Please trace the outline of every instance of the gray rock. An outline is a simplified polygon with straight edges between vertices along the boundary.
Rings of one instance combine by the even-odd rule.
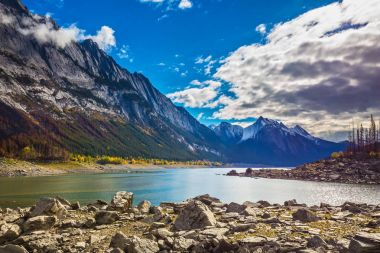
[[[264,237],[256,236],[251,236],[253,237],[248,237],[241,240],[239,240],[239,243],[246,246],[251,247],[261,246],[265,244],[267,241],[268,240]]]
[[[230,202],[232,203],[228,204],[226,212],[229,213],[234,212],[238,213],[242,213],[247,207],[234,202]]]
[[[4,242],[13,240],[17,238],[22,232],[21,228],[16,224],[11,224],[7,223],[3,225],[0,225],[0,243],[4,243]]]
[[[100,225],[111,224],[116,221],[120,219],[118,212],[114,211],[98,211],[95,216],[96,224]]]
[[[214,215],[206,205],[199,201],[191,201],[186,205],[178,216],[174,224],[174,228],[178,230],[189,230],[193,229],[204,228],[208,226],[214,226],[217,222]]]
[[[143,239],[136,236],[133,236],[131,239],[129,246],[128,244],[127,252],[130,253],[155,253],[159,251],[158,243],[152,240],[148,239]]]
[[[0,247],[0,253],[28,253],[28,252],[24,247],[16,245],[8,244],[9,245],[1,246]]]
[[[72,204],[71,203],[71,208],[74,210],[79,210],[81,207],[79,202],[78,201],[76,202]]]
[[[361,232],[357,234],[356,234],[353,240],[352,239],[349,245],[349,252],[356,253],[369,253],[380,252],[380,233],[371,233]]]
[[[293,206],[297,205],[297,203],[296,199],[291,199],[293,200],[289,200],[284,202],[284,206]]]
[[[112,238],[110,243],[110,247],[117,248],[119,248],[123,250],[127,249],[128,245],[132,242],[131,241],[125,234],[121,232],[117,232]]]
[[[62,218],[66,215],[67,211],[65,207],[61,204],[61,202],[56,199],[52,198],[41,198],[31,210],[29,215],[30,217],[34,217],[42,215],[52,216],[53,215],[59,217],[57,218]]]
[[[34,231],[39,230],[47,230],[53,227],[55,224],[57,220],[57,217],[55,216],[37,216],[35,217],[29,218],[23,225],[23,230],[26,232]]]
[[[147,201],[148,200],[144,200],[139,203],[137,208],[138,208],[141,213],[149,213],[150,211],[151,206],[151,202]]]
[[[307,247],[312,248],[327,247],[327,244],[320,236],[316,235],[312,237],[307,240]]]
[[[296,212],[292,214],[293,218],[293,220],[298,220],[302,222],[311,222],[320,220],[321,219],[317,216],[311,211],[305,208],[300,208],[302,209],[298,209]]]
[[[133,193],[124,191],[118,191],[113,197],[111,201],[110,208],[121,211],[126,211],[132,208],[133,200]]]
[[[111,248],[107,250],[106,249],[106,253],[124,253],[125,251],[119,248]]]
[[[173,249],[182,252],[187,251],[189,248],[195,244],[195,241],[192,239],[187,239],[183,237],[180,236],[180,237],[175,238],[173,244]]]
[[[220,199],[213,197],[212,197],[208,194],[204,194],[206,195],[201,195],[194,198],[194,200],[196,200],[200,201],[205,204],[205,205],[210,206],[213,204],[219,204],[221,203]]]

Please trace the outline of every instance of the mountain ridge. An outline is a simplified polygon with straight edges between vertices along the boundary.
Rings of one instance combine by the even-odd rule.
[[[154,87],[146,77],[138,73],[131,73],[120,66],[91,40],[69,43],[62,48],[50,41],[40,42],[30,31],[40,26],[46,26],[54,32],[60,28],[49,18],[30,14],[20,2],[0,0],[0,7],[4,17],[8,15],[13,22],[0,23],[1,48],[0,53],[0,88],[1,106],[5,112],[10,106],[30,127],[26,134],[22,130],[6,133],[7,129],[1,129],[1,153],[16,153],[24,146],[33,145],[43,149],[50,145],[43,140],[38,143],[27,137],[42,132],[48,132],[54,147],[72,152],[83,152],[88,154],[133,155],[156,156],[160,158],[197,159],[216,159],[219,155],[220,144],[212,131],[197,121],[185,110],[175,105]],[[3,120],[10,128],[18,124],[10,117],[5,118],[2,113]],[[131,150],[129,141],[133,140],[136,150]]]
[[[228,154],[230,161],[238,163],[265,164],[284,166],[292,166],[328,157],[333,152],[346,149],[347,143],[335,143],[318,138],[311,135],[299,125],[290,128],[286,126],[281,122],[260,116],[254,123],[244,128],[224,122],[212,128],[215,132],[229,147]],[[235,127],[238,127],[243,133],[240,138],[234,139],[229,136],[233,135],[227,131]],[[221,128],[225,131],[217,130]]]

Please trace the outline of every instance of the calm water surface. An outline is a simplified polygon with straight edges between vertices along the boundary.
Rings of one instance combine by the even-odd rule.
[[[163,201],[181,201],[202,194],[208,193],[226,202],[236,202],[241,203],[247,200],[251,201],[266,200],[272,203],[282,203],[286,200],[295,198],[299,203],[316,204],[323,202],[338,205],[346,201],[363,202],[375,204],[380,204],[380,186],[343,184],[333,183],[306,182],[302,181],[235,177],[221,176],[232,168],[203,168],[201,169],[190,169],[134,170],[129,173],[115,174],[80,174],[60,176],[34,177],[0,178],[0,207],[30,206],[39,198],[43,196],[61,196],[72,201],[79,201],[83,204],[100,199],[110,201],[115,191],[130,191],[135,193],[135,204],[144,199],[149,200],[154,204],[158,204]],[[246,169],[235,169],[240,172]]]

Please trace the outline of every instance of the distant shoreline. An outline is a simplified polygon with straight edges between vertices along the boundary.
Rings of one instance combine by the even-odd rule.
[[[247,169],[245,172],[241,173],[231,170],[226,176],[253,177],[276,179],[295,180],[321,182],[330,182],[356,184],[380,184],[380,159],[365,159],[339,158],[337,159],[328,159],[302,165],[290,170],[282,169],[259,169],[261,170]]]

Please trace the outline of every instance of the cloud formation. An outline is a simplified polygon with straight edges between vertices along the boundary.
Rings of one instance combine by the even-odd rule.
[[[302,124],[315,133],[323,135],[331,130],[338,132],[347,130],[353,117],[367,118],[370,113],[380,115],[380,1],[374,0],[345,0],[340,3],[331,4],[308,12],[288,22],[279,24],[267,35],[267,43],[263,45],[255,44],[241,47],[226,58],[214,77],[230,83],[230,90],[237,96],[212,116],[221,119],[241,119],[262,115],[281,120],[291,124]]]
[[[0,23],[13,26],[17,30],[24,35],[28,36],[32,36],[41,44],[50,43],[58,47],[63,48],[73,42],[80,41],[86,39],[91,39],[97,43],[100,48],[106,51],[116,46],[116,40],[113,29],[107,26],[103,26],[97,31],[96,35],[88,35],[85,30],[79,28],[74,24],[67,27],[58,27],[51,18],[50,15],[42,16],[34,14],[30,16],[26,16],[19,20],[18,20],[12,15],[0,12]]]
[[[191,86],[184,90],[176,92],[166,95],[176,103],[182,104],[187,107],[194,108],[201,108],[199,107],[208,108],[213,108],[217,106],[217,104],[214,100],[218,95],[221,84],[219,81],[214,81],[210,80],[202,82],[195,80],[191,81]]]
[[[342,131],[347,131],[352,119],[359,120],[366,120],[371,113],[380,118],[380,0],[343,0],[308,12],[287,22],[278,24],[268,33],[263,25],[256,28],[261,33],[267,32],[265,44],[254,44],[242,46],[225,58],[213,77],[228,84],[231,97],[225,94],[219,97],[213,93],[208,102],[203,98],[202,103],[191,102],[191,106],[203,106],[218,101],[219,108],[212,116],[217,119],[228,120],[241,120],[262,115],[266,117],[281,120],[290,125],[300,124],[314,134],[332,137],[331,131],[342,135]],[[207,60],[203,58],[198,61],[203,64]],[[186,90],[178,94],[188,94]]]

